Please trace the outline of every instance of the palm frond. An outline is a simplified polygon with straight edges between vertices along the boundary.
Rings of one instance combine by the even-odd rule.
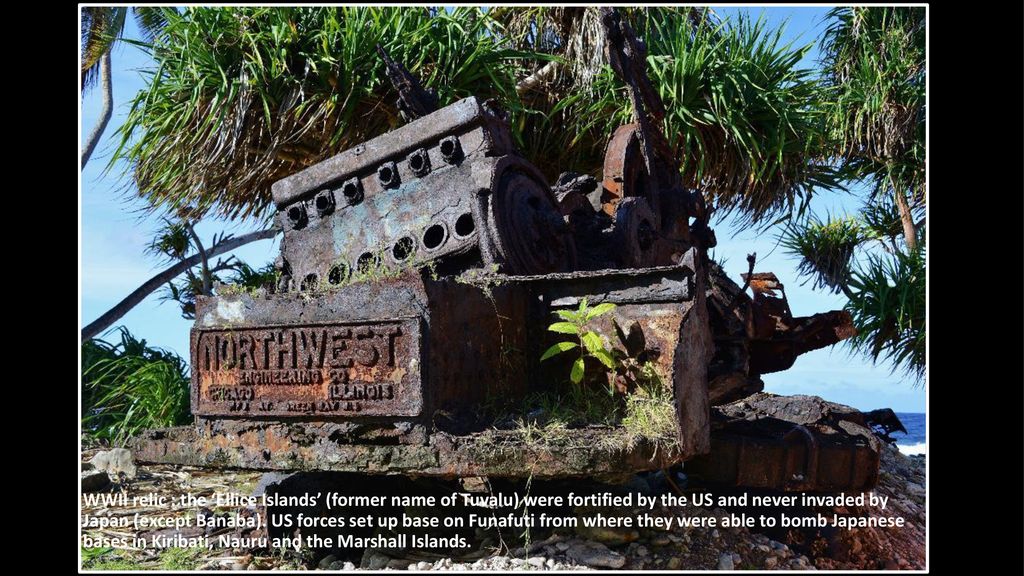
[[[166,12],[174,9],[162,7],[135,7],[132,10],[136,23],[141,34],[143,42],[148,43],[152,43],[160,32],[166,26],[168,19]]]
[[[849,281],[851,264],[855,251],[867,237],[866,231],[860,221],[852,217],[836,218],[829,216],[823,221],[811,214],[806,222],[789,224],[782,234],[780,244],[791,254],[799,257],[798,271],[803,275],[810,276],[814,281],[814,288],[826,288],[833,292],[841,292]]]
[[[853,346],[869,355],[876,362],[880,359],[891,361],[896,369],[902,369],[922,383],[926,367],[926,264],[925,251],[921,248],[911,253],[873,254],[853,273],[849,285],[852,295],[846,308],[851,314],[858,333],[850,342]]]
[[[82,346],[82,418],[83,430],[92,437],[108,439],[118,443],[146,428],[163,427],[184,424],[189,421],[189,383],[187,362],[175,353],[159,348],[148,346],[145,340],[138,339],[123,327],[119,329],[120,342],[116,343],[95,339],[84,342]]]
[[[602,163],[606,142],[615,127],[631,119],[624,88],[605,64],[596,11],[582,8],[457,7],[450,12],[393,8],[303,8],[190,8],[181,13],[164,12],[168,23],[151,48],[157,65],[146,88],[137,95],[121,131],[120,147],[112,158],[132,161],[136,183],[153,210],[189,206],[230,218],[266,215],[272,182],[395,127],[400,121],[373,46],[383,39],[387,50],[438,92],[442,106],[469,95],[498,99],[510,112],[512,135],[519,150],[551,180],[566,169],[597,175]],[[650,76],[670,112],[663,127],[681,160],[685,185],[707,189],[723,213],[734,210],[752,222],[804,209],[813,189],[838,185],[827,162],[816,78],[797,64],[809,48],[782,44],[780,31],[770,31],[763,20],[719,21],[702,8],[654,8],[624,10],[647,44]],[[520,81],[554,62],[565,68],[538,93],[518,94]]]
[[[382,41],[389,53],[437,90],[442,105],[472,94],[497,98],[515,108],[515,77],[521,61],[532,57],[495,40],[501,31],[480,9],[460,7],[450,12],[391,8],[190,8],[181,13],[164,12],[167,24],[151,48],[157,66],[147,87],[137,95],[120,133],[122,142],[115,156],[133,162],[135,183],[154,209],[194,206],[198,215],[212,210],[227,218],[261,216],[270,203],[270,184],[307,166],[395,127],[399,121],[393,95],[373,46]]]
[[[906,195],[924,200],[925,58],[925,13],[923,7],[844,7],[830,10],[829,25],[822,41],[825,84],[830,93],[826,110],[827,124],[836,147],[834,153],[843,163],[844,175],[853,178],[873,178],[881,188],[893,187]]]
[[[95,85],[99,77],[99,64],[104,54],[108,52],[121,35],[124,25],[127,8],[119,7],[82,7],[82,24],[81,37],[82,57],[81,66],[83,91]]]

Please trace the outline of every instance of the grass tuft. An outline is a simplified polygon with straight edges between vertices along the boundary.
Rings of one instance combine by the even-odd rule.
[[[628,395],[625,400],[625,413],[621,423],[628,436],[630,445],[646,440],[652,442],[659,448],[670,449],[677,446],[679,429],[672,391],[666,387],[651,367],[649,364],[644,367],[646,377],[633,393]]]

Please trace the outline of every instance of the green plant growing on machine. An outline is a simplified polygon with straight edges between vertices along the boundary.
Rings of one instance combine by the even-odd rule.
[[[552,332],[573,335],[576,339],[559,342],[546,349],[540,360],[544,361],[563,353],[577,351],[579,357],[573,362],[569,380],[574,384],[580,384],[584,378],[587,357],[594,358],[607,369],[608,389],[610,394],[626,394],[635,389],[640,385],[658,378],[652,362],[657,359],[660,351],[649,349],[640,324],[634,321],[625,331],[613,317],[612,322],[621,347],[614,347],[604,343],[611,340],[592,325],[592,321],[615,310],[616,305],[612,303],[603,303],[593,307],[588,306],[587,298],[583,298],[577,310],[559,310],[554,312],[563,320],[552,324],[547,329]]]
[[[578,385],[582,382],[585,372],[585,360],[588,356],[597,360],[610,371],[615,370],[615,360],[610,351],[605,347],[604,340],[599,332],[593,329],[590,324],[594,319],[614,311],[616,305],[612,303],[602,303],[590,308],[586,298],[582,298],[577,310],[558,310],[554,312],[563,320],[552,324],[547,329],[552,332],[575,336],[575,340],[568,340],[556,343],[546,350],[539,360],[543,361],[569,351],[576,351],[578,356],[572,365],[569,377],[571,382]]]

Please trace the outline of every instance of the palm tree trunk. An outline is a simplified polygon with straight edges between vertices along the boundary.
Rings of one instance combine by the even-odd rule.
[[[102,57],[100,67],[101,80],[103,92],[103,101],[101,115],[95,126],[93,128],[86,142],[81,158],[81,169],[87,164],[111,117],[112,113],[113,102],[111,72],[111,57],[109,49]]]
[[[203,287],[202,295],[211,295],[212,289],[212,275],[208,261],[208,256],[202,243],[199,237],[194,230],[193,226],[190,222],[186,222],[185,224],[196,248],[197,252],[200,257],[201,268]]]
[[[202,261],[204,254],[196,254],[177,263],[156,275],[147,281],[120,302],[97,319],[82,329],[81,338],[83,342],[94,337],[117,321],[154,291],[180,274]],[[280,231],[276,228],[270,228],[226,240],[210,248],[205,257],[210,258],[255,241],[272,238]]]
[[[908,252],[913,252],[916,248],[916,229],[907,199],[904,193],[896,187],[890,176],[890,182],[893,187],[893,191],[901,220]]]

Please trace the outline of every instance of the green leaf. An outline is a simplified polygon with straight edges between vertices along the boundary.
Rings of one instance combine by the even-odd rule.
[[[550,325],[548,330],[553,332],[569,334],[579,334],[579,328],[575,325],[569,322],[558,322]]]
[[[580,315],[584,314],[588,307],[588,301],[586,297],[582,298],[579,305],[578,312]]]
[[[576,360],[573,365],[570,375],[570,380],[575,384],[579,384],[582,380],[584,373],[584,359],[581,357]]]
[[[609,369],[614,369],[615,365],[615,362],[611,354],[605,350],[601,349],[603,350],[591,351],[591,355],[598,359],[599,361]]]
[[[582,335],[581,339],[587,350],[593,355],[596,351],[603,351],[604,349],[603,343],[601,337],[596,333],[592,331],[588,331]]]
[[[569,310],[556,310],[555,313],[561,318],[565,320],[570,322],[577,323],[581,320],[581,316],[577,312]]]
[[[558,354],[573,349],[579,345],[574,342],[559,342],[547,349],[541,357],[539,361],[543,361]]]
[[[595,317],[603,315],[615,309],[616,305],[613,303],[607,303],[607,302],[598,305],[588,310],[586,314],[586,320],[589,320]]]

